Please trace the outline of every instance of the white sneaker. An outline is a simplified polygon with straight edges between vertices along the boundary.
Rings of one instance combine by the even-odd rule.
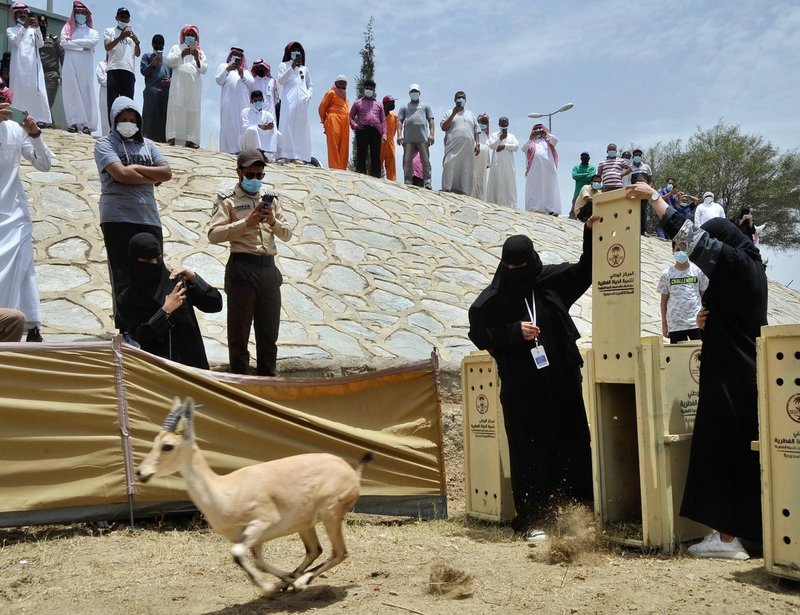
[[[687,548],[688,554],[693,557],[710,558],[716,558],[740,560],[747,560],[751,557],[744,548],[739,538],[735,538],[730,542],[723,542],[718,531],[713,531],[700,542]]]
[[[543,530],[535,529],[531,529],[524,534],[524,538],[527,542],[536,544],[540,544],[549,541],[549,537]]]

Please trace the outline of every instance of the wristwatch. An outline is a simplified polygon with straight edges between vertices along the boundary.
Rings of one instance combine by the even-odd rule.
[[[656,203],[654,202],[658,201],[661,196],[660,193],[659,193],[656,191],[651,194],[649,198],[651,202]]]

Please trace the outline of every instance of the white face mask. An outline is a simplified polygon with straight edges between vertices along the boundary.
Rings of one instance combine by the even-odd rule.
[[[704,203],[707,204],[713,203],[712,202],[712,197],[705,197],[704,199]]]
[[[374,90],[370,89],[365,89],[364,92],[364,96],[368,98],[372,98],[374,95]]]
[[[119,122],[116,126],[116,130],[122,137],[126,138],[130,138],[139,132],[139,128],[137,124],[132,122]]]
[[[411,102],[416,102],[418,101],[420,97],[420,93],[416,92],[412,92],[409,94]]]

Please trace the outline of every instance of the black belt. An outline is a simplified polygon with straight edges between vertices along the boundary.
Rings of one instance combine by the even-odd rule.
[[[264,267],[274,265],[274,257],[271,255],[259,255],[244,253],[231,253],[230,258],[230,262],[242,262]]]

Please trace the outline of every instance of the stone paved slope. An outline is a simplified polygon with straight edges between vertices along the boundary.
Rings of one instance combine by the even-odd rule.
[[[280,244],[279,266],[283,273],[283,316],[279,348],[279,368],[284,371],[311,371],[336,374],[345,369],[379,368],[428,357],[432,348],[438,348],[444,370],[458,371],[462,357],[474,349],[467,337],[467,307],[493,275],[504,239],[513,233],[529,233],[546,264],[578,259],[582,228],[574,221],[501,208],[470,198],[422,190],[350,173],[290,164],[269,165],[265,180],[279,195],[296,235],[288,244]],[[49,130],[43,136],[57,158],[50,173],[37,172],[26,164],[22,172],[31,200],[38,282],[40,286],[46,342],[107,338],[113,333],[107,265],[97,217],[99,185],[91,137]],[[209,245],[204,234],[216,192],[234,185],[234,157],[224,153],[163,147],[175,174],[172,181],[156,189],[165,233],[165,253],[168,264],[186,263],[221,290],[228,247]],[[654,289],[661,271],[670,261],[669,244],[646,237],[643,252],[642,334],[660,334],[659,298]],[[775,283],[770,283],[770,323],[800,322],[800,294]],[[199,315],[211,364],[226,364],[225,309],[220,314]],[[591,292],[572,308],[585,345],[591,344]]]

